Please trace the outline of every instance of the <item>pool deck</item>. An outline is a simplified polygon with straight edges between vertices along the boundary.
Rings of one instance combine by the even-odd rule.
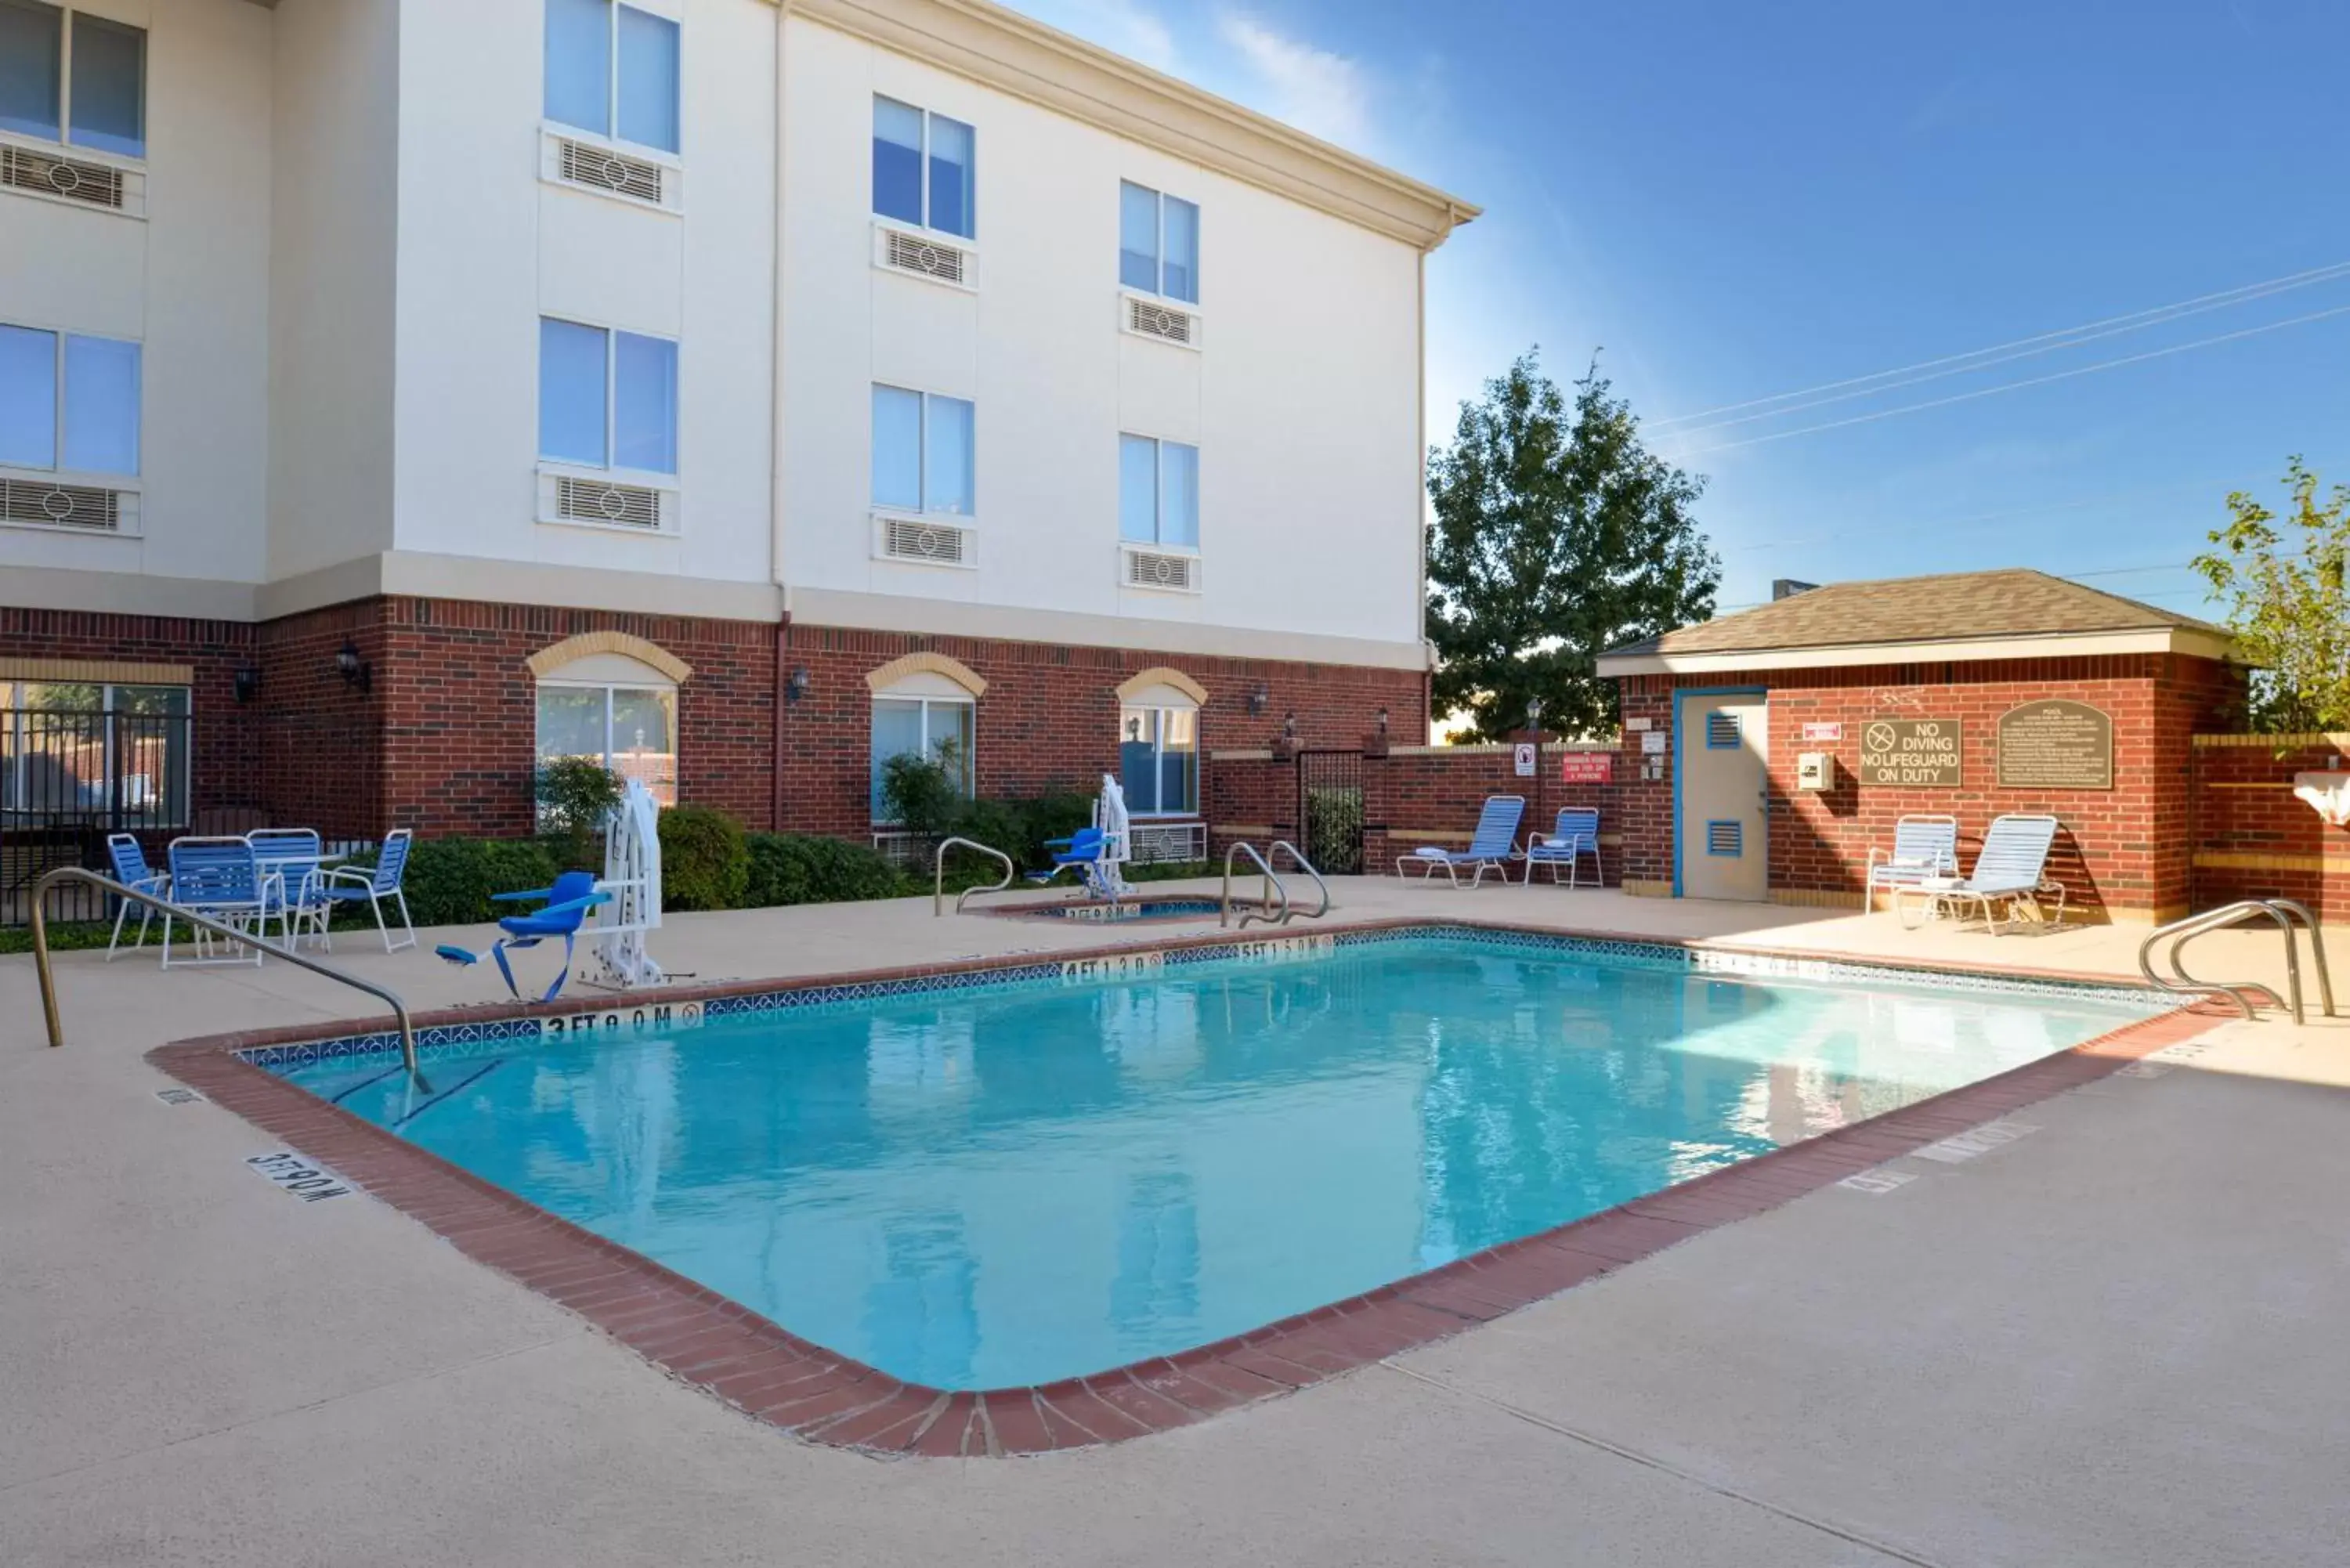
[[[2002,1563],[2334,1563],[2350,1532],[2350,1343],[2343,1195],[2350,1182],[2350,1024],[2218,1022],[2194,1044],[2011,1114],[2025,1134],[1959,1162],[1895,1158],[1907,1182],[1877,1194],[1834,1185],[1712,1230],[1565,1293],[1282,1397],[1133,1442],[1016,1459],[872,1459],[779,1433],[671,1378],[582,1318],[475,1262],[395,1210],[364,1198],[306,1205],[242,1167],[277,1142],[218,1105],[164,1105],[147,1050],[182,1036],[369,1012],[357,997],[287,966],[161,974],[151,958],[69,954],[58,966],[69,1045],[43,1049],[29,960],[0,961],[0,1563],[625,1563],[629,1562]],[[1853,956],[2128,975],[2140,933],[2126,928],[2002,938],[1830,912],[1659,901],[1538,888],[1465,891],[1342,880],[1337,920],[1426,915]],[[931,918],[925,900],[673,919],[654,950],[701,979],[781,977],[1170,940],[1186,929]],[[484,999],[494,980],[345,938],[342,957],[424,1009]],[[2277,941],[2247,930],[2198,943],[2199,969],[2278,979]]]

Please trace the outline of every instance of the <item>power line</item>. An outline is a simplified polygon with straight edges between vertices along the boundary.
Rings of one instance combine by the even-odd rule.
[[[1974,350],[1692,412],[1689,414],[1643,421],[1650,430],[1687,423],[1819,393],[1832,392],[1918,371],[1925,371],[2092,332],[2106,337],[2104,328],[2131,329],[2124,325],[2237,303],[2241,299],[2329,281],[2350,273],[2350,261],[2343,261],[2305,271],[2022,338]]]
[[[2230,307],[2314,284],[2350,278],[2350,266],[2324,277],[2288,284],[2211,304],[2202,304],[2150,318],[2009,352],[1976,358],[1972,362],[1791,403],[1732,418],[1687,425],[1669,433],[1684,436],[1780,418],[1799,411],[1875,396],[1898,389],[1981,371],[1999,365],[2066,350],[2106,338],[2167,325],[2199,314]]]
[[[2291,318],[2056,372],[1839,420],[1690,450],[1677,455],[1680,460],[1879,421],[2058,381],[2350,314],[2350,304]]]

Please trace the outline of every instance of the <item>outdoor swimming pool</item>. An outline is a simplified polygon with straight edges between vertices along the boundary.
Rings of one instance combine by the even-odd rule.
[[[1885,971],[1836,970],[1818,979],[1711,971],[1673,949],[1418,929],[1256,944],[1243,960],[1211,948],[1121,961],[1128,974],[1030,961],[1015,980],[967,976],[757,1000],[764,1011],[633,1033],[580,1030],[445,1047],[420,1095],[381,1054],[274,1057],[276,1071],[494,1183],[740,1302],[806,1339],[910,1381],[953,1390],[1036,1384],[1183,1351],[1600,1210],[1711,1169],[1989,1075],[2142,1019],[2162,1004],[2122,989],[1927,982]]]

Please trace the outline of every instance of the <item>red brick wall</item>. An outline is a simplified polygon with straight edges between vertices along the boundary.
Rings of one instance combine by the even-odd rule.
[[[2203,736],[2194,747],[2195,903],[2203,909],[2246,898],[2282,897],[2304,902],[2324,920],[2350,923],[2350,829],[2327,826],[2313,807],[2292,793],[2295,774],[2350,768],[2350,736]]]
[[[1384,705],[1395,734],[1425,733],[1425,680],[1415,671],[881,632],[795,624],[783,628],[784,667],[809,671],[807,695],[785,709],[781,740],[784,825],[790,829],[857,837],[869,832],[870,671],[912,651],[933,651],[961,661],[989,683],[976,708],[974,745],[978,792],[986,796],[1031,796],[1062,787],[1091,792],[1102,774],[1118,772],[1118,686],[1129,676],[1157,665],[1179,670],[1206,688],[1210,697],[1201,711],[1203,805],[1219,814],[1229,796],[1214,751],[1270,747],[1293,711],[1302,744],[1320,747],[1357,745]],[[1251,713],[1249,699],[1262,686],[1267,693],[1263,713]]]

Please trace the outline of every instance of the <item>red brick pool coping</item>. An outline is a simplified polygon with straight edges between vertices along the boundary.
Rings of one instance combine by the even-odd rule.
[[[148,1061],[425,1226],[472,1257],[578,1314],[650,1361],[758,1419],[817,1443],[889,1455],[1003,1457],[1122,1441],[1284,1395],[1475,1325],[2081,1085],[2207,1030],[2223,1013],[2202,1006],[2158,1015],[2000,1075],[1749,1159],[1560,1227],[1464,1257],[1430,1272],[1177,1355],[1038,1386],[956,1393],[908,1383],[796,1337],[767,1319],[635,1252],[562,1220],[234,1054],[264,1046],[380,1032],[389,1019],[246,1032],[172,1043],[148,1053]],[[668,989],[629,999],[629,1007],[1133,952],[1131,945],[1066,952],[1017,954],[880,971]],[[1618,936],[1524,931],[1929,972],[1981,972],[1948,966]],[[609,1011],[591,1002],[547,1008],[478,1007],[419,1015],[420,1027],[536,1013]],[[1348,931],[1450,924],[1520,930],[1437,917],[1349,924]],[[2111,976],[2009,970],[2007,976],[2113,985]],[[1159,950],[1232,940],[1211,937],[1146,944]]]

